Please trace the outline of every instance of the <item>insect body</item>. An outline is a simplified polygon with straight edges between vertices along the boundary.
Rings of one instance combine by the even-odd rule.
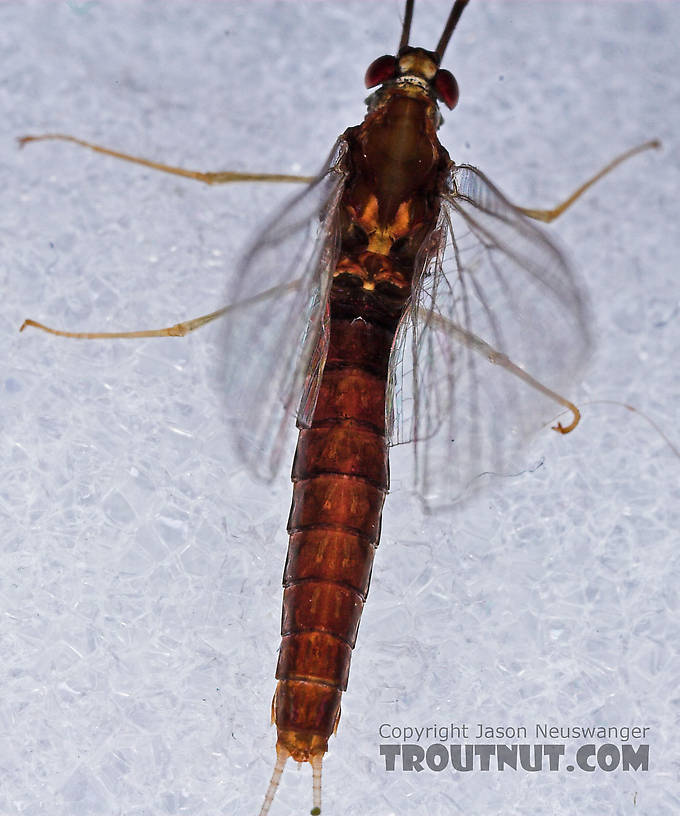
[[[467,207],[505,223],[520,251],[541,252],[565,274],[557,281],[559,306],[576,325],[583,319],[582,303],[557,252],[518,212],[505,202],[473,167],[456,167],[437,138],[440,100],[453,109],[459,96],[454,76],[439,67],[443,50],[466,2],[457,2],[435,52],[408,46],[409,4],[399,55],[379,57],[367,70],[366,86],[381,86],[368,101],[369,109],[363,124],[348,129],[339,141],[326,173],[315,183],[328,186],[323,196],[324,225],[320,252],[311,262],[308,297],[315,304],[303,346],[301,371],[307,372],[298,414],[299,438],[293,468],[293,497],[288,526],[290,540],[285,570],[281,645],[276,674],[278,682],[272,708],[277,731],[277,763],[260,816],[267,813],[287,758],[311,762],[314,772],[314,808],[320,808],[321,761],[340,716],[341,695],[347,687],[350,659],[369,585],[374,554],[379,538],[382,507],[389,484],[387,452],[394,421],[393,405],[406,343],[415,343],[413,358],[420,356],[420,325],[450,334],[453,324],[436,311],[434,287],[441,285],[441,261],[446,234],[455,215],[468,221],[460,236],[483,238],[485,226]],[[246,264],[244,280],[256,274],[264,249],[258,245]],[[415,409],[411,437],[417,441],[428,439]],[[476,337],[462,329],[462,339],[473,348]],[[516,263],[526,269],[533,261],[520,256]],[[470,326],[470,315],[462,314],[459,323]],[[497,354],[482,342],[482,353]],[[464,307],[465,291],[456,296]],[[448,376],[444,389],[455,387]],[[458,260],[462,286],[463,260]]]
[[[339,717],[341,693],[346,689],[351,652],[368,590],[374,551],[378,543],[382,505],[389,485],[385,420],[385,398],[389,356],[404,308],[408,302],[423,243],[433,230],[439,213],[439,195],[451,162],[436,138],[437,106],[427,81],[437,74],[437,57],[420,49],[405,49],[393,66],[387,66],[395,80],[377,94],[365,123],[344,133],[339,161],[346,178],[338,207],[341,226],[339,251],[329,295],[327,349],[311,423],[301,428],[293,469],[293,500],[288,527],[290,542],[284,577],[282,639],[273,709],[278,732],[277,750],[280,760],[288,756],[317,766]]]

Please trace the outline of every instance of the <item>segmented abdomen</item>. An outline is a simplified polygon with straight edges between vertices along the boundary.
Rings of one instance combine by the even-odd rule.
[[[272,709],[280,743],[299,761],[324,753],[339,716],[341,693],[346,689],[351,655],[369,586],[374,553],[379,541],[382,506],[390,483],[385,432],[385,387],[388,362],[394,331],[358,317],[337,316],[347,309],[332,309],[329,349],[312,425],[300,432],[292,473],[294,488],[288,527],[290,538],[283,582],[282,640],[276,675],[278,683]]]

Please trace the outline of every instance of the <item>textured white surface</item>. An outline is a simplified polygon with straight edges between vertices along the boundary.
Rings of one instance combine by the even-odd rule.
[[[249,479],[227,443],[228,400],[214,391],[217,329],[182,340],[81,343],[15,331],[26,316],[74,329],[153,328],[220,306],[238,250],[287,190],[235,186],[212,189],[110,160],[58,143],[15,150],[14,136],[60,130],[186,167],[315,172],[340,131],[363,117],[363,73],[372,58],[395,48],[401,3],[25,3],[0,4],[3,211],[0,221],[2,293],[0,573],[0,813],[37,816],[256,813],[273,763],[274,729],[269,728],[290,486],[285,472],[270,491]],[[567,439],[542,431],[526,460],[540,467],[494,485],[451,514],[423,518],[400,486],[396,463],[370,599],[362,623],[340,727],[325,764],[324,796],[327,814],[669,814],[678,812],[678,619],[679,461],[649,424],[618,406],[585,404],[588,399],[624,400],[653,417],[677,441],[680,339],[677,254],[679,14],[673,3],[470,3],[445,61],[462,86],[460,108],[448,115],[440,137],[455,159],[479,165],[514,201],[547,207],[623,148],[659,136],[665,149],[641,156],[609,178],[552,227],[590,286],[598,344],[592,365],[574,392],[584,406],[583,425]],[[378,752],[380,723],[425,725],[452,722],[650,725],[651,767],[647,773],[386,773]],[[311,802],[311,773],[287,771],[272,814],[303,814]],[[416,11],[413,42],[431,47],[442,27],[446,3],[423,3]]]

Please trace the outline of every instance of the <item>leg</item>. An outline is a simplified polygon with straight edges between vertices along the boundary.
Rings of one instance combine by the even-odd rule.
[[[23,148],[28,143],[37,141],[56,140],[67,141],[92,150],[99,153],[148,167],[152,169],[193,179],[208,184],[214,184],[244,181],[310,183],[315,177],[280,174],[246,173],[226,171],[214,172],[193,171],[152,161],[103,147],[68,135],[56,133],[49,133],[36,136],[26,136],[18,138],[19,146]]]
[[[585,191],[623,162],[644,150],[661,147],[661,142],[657,140],[652,140],[627,151],[617,157],[591,178],[581,185],[565,200],[554,208],[546,210],[518,207],[521,212],[530,218],[550,223],[554,220],[573,204]]]
[[[504,353],[500,352],[476,335],[466,330],[442,316],[421,308],[417,312],[434,328],[448,334],[483,356],[492,364],[500,366],[540,393],[572,412],[572,421],[566,426],[559,422],[551,429],[563,434],[569,433],[576,428],[580,420],[580,411],[575,404],[556,392],[541,383],[507,357]]]
[[[249,305],[298,288],[301,280],[295,280],[290,283],[271,288],[257,295],[240,302],[224,307],[214,312],[164,328],[124,332],[72,332],[52,328],[31,319],[26,319],[20,328],[20,333],[29,326],[57,336],[76,339],[123,339],[165,337],[182,337],[231,312]]]

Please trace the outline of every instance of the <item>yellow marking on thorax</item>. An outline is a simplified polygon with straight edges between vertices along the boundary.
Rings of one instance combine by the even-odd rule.
[[[367,250],[376,254],[388,255],[395,241],[408,234],[410,226],[410,210],[408,201],[403,201],[399,206],[393,222],[385,227],[378,226],[378,202],[375,195],[371,195],[358,221],[368,236],[368,245]]]
[[[378,254],[384,255],[388,255],[393,242],[392,243],[391,236],[385,231],[380,230],[373,233],[369,236],[368,251]]]

